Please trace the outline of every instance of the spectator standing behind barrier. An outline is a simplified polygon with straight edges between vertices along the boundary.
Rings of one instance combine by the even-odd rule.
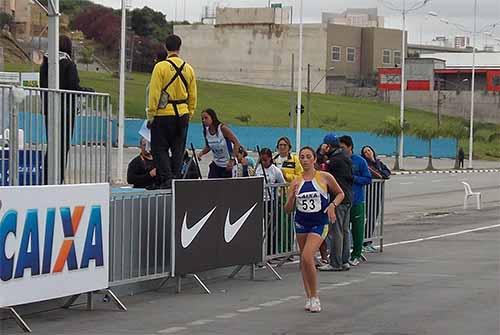
[[[145,138],[141,138],[140,143],[141,153],[131,161],[128,166],[127,173],[127,180],[128,184],[132,184],[134,188],[145,188],[150,186],[156,183],[156,169],[154,166],[153,158],[150,152],[149,143]]]
[[[336,221],[336,208],[343,200],[344,194],[335,179],[327,172],[315,170],[316,158],[316,152],[311,147],[305,147],[300,150],[299,155],[304,172],[292,182],[289,188],[285,210],[290,214],[295,207],[295,229],[300,251],[300,265],[306,297],[305,311],[320,312],[321,306],[317,291],[317,276],[314,259],[315,255],[328,233],[328,223]],[[335,198],[331,202],[328,194],[335,194]]]
[[[346,154],[351,158],[353,171],[353,197],[352,206],[350,210],[350,215],[351,231],[353,242],[353,249],[349,264],[357,267],[362,259],[362,251],[365,227],[365,185],[369,185],[372,181],[372,177],[365,159],[359,155],[353,153],[354,144],[351,137],[346,135],[339,138],[340,145]]]
[[[459,168],[462,169],[464,168],[464,163],[465,155],[464,151],[462,147],[460,147],[458,153]]]
[[[382,162],[377,158],[375,150],[371,146],[367,145],[361,149],[361,153],[362,157],[366,160],[373,179],[389,179],[391,174],[390,169]]]
[[[350,269],[349,261],[350,259],[350,232],[349,228],[350,218],[350,210],[353,198],[352,188],[353,180],[351,159],[349,158],[340,146],[338,138],[333,134],[327,134],[324,139],[324,144],[327,144],[326,149],[328,159],[326,163],[328,168],[328,172],[332,175],[339,184],[345,196],[342,203],[336,205],[336,221],[332,223],[330,235],[331,246],[330,247],[330,264],[323,265],[319,269],[322,271],[346,271]]]
[[[205,146],[203,150],[197,154],[200,161],[204,155],[211,151],[213,155],[213,160],[209,167],[209,171],[208,178],[231,178],[233,174],[232,170],[234,165],[233,152],[239,152],[240,145],[239,141],[230,128],[220,122],[215,111],[210,108],[203,110],[201,117],[203,126],[203,133],[205,141]]]
[[[281,137],[277,142],[277,148],[278,152],[273,158],[274,164],[282,171],[285,181],[289,183],[301,175],[303,170],[298,157],[291,152],[292,147],[290,139],[287,137]]]
[[[152,152],[160,184],[151,188],[170,188],[172,179],[181,177],[180,173],[185,149],[189,121],[194,114],[197,102],[197,89],[195,75],[193,68],[179,57],[179,53],[182,42],[180,37],[172,34],[167,37],[165,44],[168,56],[167,60],[158,62],[155,66],[151,78],[147,112],[148,126],[151,130],[151,142]]]
[[[76,97],[71,98],[68,96],[61,96],[60,109],[60,113],[61,117],[60,122],[61,127],[60,131],[59,146],[60,157],[59,158],[60,166],[59,183],[64,183],[65,172],[67,157],[71,144],[71,140],[74,128],[76,112]],[[62,90],[94,92],[94,89],[84,88],[80,86],[80,81],[76,64],[72,61],[72,43],[69,37],[62,35],[59,38],[59,88]],[[48,56],[46,53],[43,58],[43,62],[40,68],[40,88],[48,88]],[[48,129],[48,95],[45,91],[43,94],[43,114],[45,118],[45,127],[47,139],[50,135]],[[48,149],[45,154],[44,165],[44,184],[48,184]]]
[[[282,242],[281,207],[276,205],[279,201],[279,194],[276,194],[275,187],[264,187],[264,199],[268,214],[267,219],[268,225],[266,230],[267,248],[267,254],[270,255],[277,253]],[[259,159],[255,174],[257,176],[263,176],[265,180],[265,186],[270,186],[278,184],[284,184],[285,180],[281,170],[274,164],[272,157],[272,151],[268,148],[262,148],[259,153]]]
[[[260,157],[257,166],[255,173],[256,176],[265,176],[267,185],[280,184],[285,183],[285,180],[282,171],[274,164],[272,156],[272,151],[268,148],[262,148],[259,154]],[[267,198],[268,198],[267,192],[266,194]]]

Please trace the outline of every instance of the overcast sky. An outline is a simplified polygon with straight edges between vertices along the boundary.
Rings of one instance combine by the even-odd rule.
[[[442,22],[435,18],[426,18],[426,14],[430,11],[436,12],[442,17],[454,22],[460,23],[472,30],[473,26],[473,0],[431,0],[430,4],[418,11],[411,14],[408,18],[408,28],[410,42],[419,43],[422,34],[423,41],[430,41],[435,35],[447,35],[451,36],[464,34],[455,28]],[[169,20],[174,19],[182,20],[185,12],[188,21],[200,21],[203,5],[217,6],[246,7],[267,6],[268,0],[151,0],[127,0],[132,2],[132,7],[140,7],[147,6],[164,13]],[[304,0],[304,22],[321,22],[321,12],[340,12],[349,7],[354,8],[379,7],[379,15],[386,16],[386,27],[401,28],[401,15],[386,9],[379,0]],[[500,22],[500,0],[478,0],[479,5],[478,16],[478,29],[486,25]],[[278,2],[294,7],[294,14],[298,14],[299,0],[271,0],[272,3]],[[94,2],[117,8],[121,5],[121,0],[93,0]],[[403,0],[389,0],[395,5],[402,6]],[[500,23],[494,31],[496,36],[500,39]],[[478,38],[478,45],[486,42],[485,37]],[[407,3],[414,3],[418,0],[406,0]],[[492,43],[493,39],[489,38],[488,43]]]

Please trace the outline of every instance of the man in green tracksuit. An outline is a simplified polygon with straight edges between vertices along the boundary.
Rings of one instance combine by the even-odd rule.
[[[340,145],[351,159],[353,172],[353,191],[354,195],[350,214],[351,230],[353,242],[353,250],[351,254],[350,265],[355,266],[359,265],[362,255],[362,247],[364,238],[365,218],[365,189],[364,185],[368,185],[373,181],[367,163],[364,158],[359,155],[353,153],[353,142],[351,136],[343,136],[339,138]]]

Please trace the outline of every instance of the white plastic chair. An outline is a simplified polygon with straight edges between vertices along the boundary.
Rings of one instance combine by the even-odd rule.
[[[465,189],[464,204],[464,209],[467,209],[467,202],[470,196],[471,197],[476,197],[477,208],[478,210],[481,209],[481,193],[479,192],[473,192],[470,185],[466,182],[462,181],[461,183],[463,184]]]

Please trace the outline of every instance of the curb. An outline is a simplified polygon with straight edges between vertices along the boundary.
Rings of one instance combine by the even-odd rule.
[[[471,170],[436,170],[426,171],[422,170],[418,171],[404,171],[392,172],[392,175],[403,175],[424,174],[456,174],[471,173],[475,173],[496,172],[500,172],[500,169],[475,169]]]

